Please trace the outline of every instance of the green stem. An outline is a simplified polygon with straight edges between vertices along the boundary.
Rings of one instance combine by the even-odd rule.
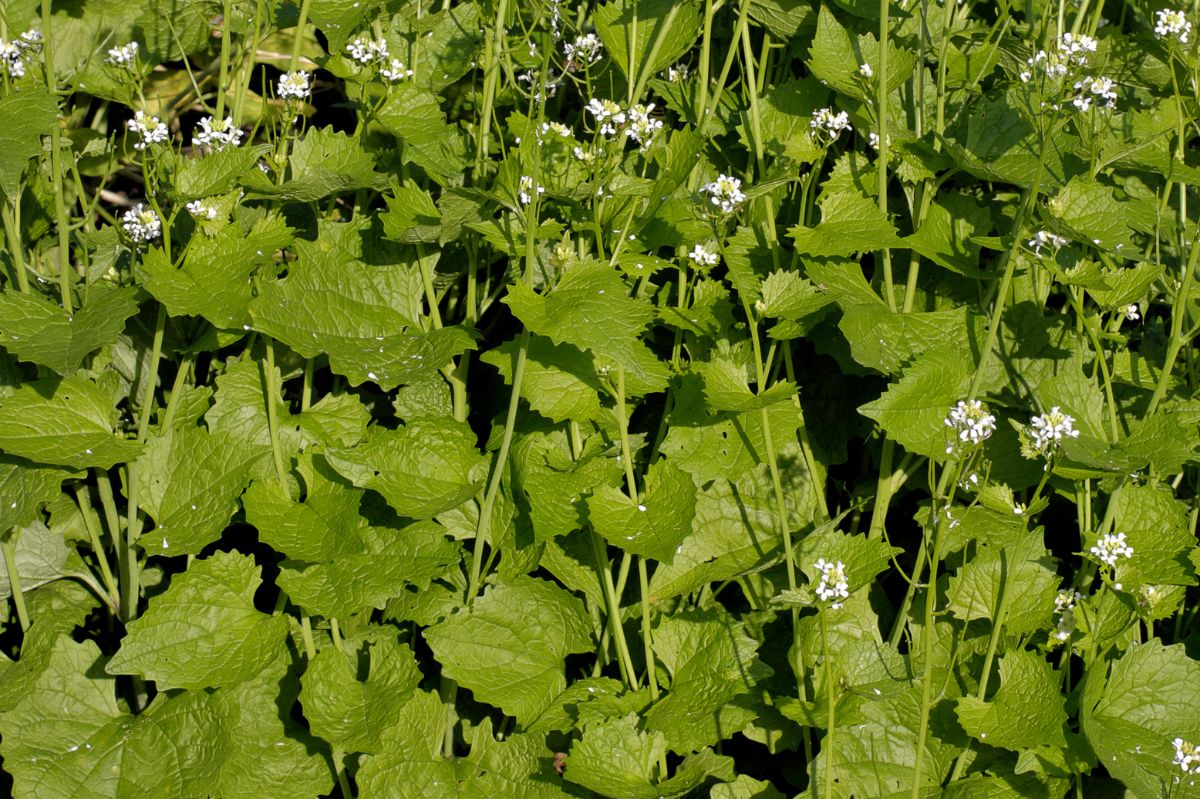
[[[16,542],[10,535],[6,535],[0,543],[0,552],[3,556],[14,606],[22,632],[26,632],[30,626],[30,622],[21,584],[21,579],[17,569],[15,546]]]
[[[61,126],[57,117],[50,127],[51,172],[58,243],[58,259],[60,298],[63,307],[68,315],[74,313],[71,292],[69,221],[65,203],[62,177]],[[51,22],[51,0],[41,0],[41,8],[45,78],[47,90],[57,98],[57,86],[54,62],[54,41]]]
[[[887,192],[889,155],[888,128],[888,92],[889,74],[888,51],[890,20],[890,7],[889,0],[879,0],[880,21],[879,36],[879,62],[876,70],[878,79],[876,102],[879,129],[878,134],[879,140],[877,166],[878,178],[878,204],[880,212],[886,217],[888,212],[888,196]],[[884,247],[881,252],[885,284],[885,296],[890,310],[895,312],[897,308],[891,259],[889,248]]]
[[[119,608],[120,592],[110,567],[100,538],[99,527],[99,520],[90,501],[85,500],[78,482],[73,488],[73,492],[80,510],[93,552],[95,558],[99,567],[103,584],[112,604]]]
[[[20,292],[26,294],[30,292],[23,243],[21,237],[19,221],[19,200],[5,198],[5,203],[0,209],[10,254],[12,258],[16,282]]]
[[[223,0],[223,10],[219,73],[216,94],[216,104],[214,118],[218,122],[224,119],[226,86],[228,86],[229,56],[231,32],[230,27],[233,10],[233,0]]]
[[[1188,261],[1179,288],[1172,302],[1171,334],[1166,357],[1147,410],[1146,417],[1154,416],[1165,395],[1175,363],[1184,344],[1183,327],[1197,264],[1200,259],[1200,232],[1192,240]]]
[[[821,798],[826,799],[834,795],[834,785],[836,781],[835,756],[836,700],[836,688],[832,668],[832,654],[829,650],[828,644],[826,611],[822,608],[819,612],[820,628],[825,675],[827,710],[827,733],[821,748],[824,754],[824,788]]]
[[[295,72],[298,66],[303,39],[305,25],[308,17],[311,0],[302,0],[300,7],[289,64],[289,72]]]
[[[277,372],[275,364],[274,341],[268,337],[264,337],[266,360],[263,370],[263,389],[266,401],[269,435],[276,474],[283,496],[290,501],[290,488],[286,466],[279,434],[277,400],[279,389],[277,382]]]
[[[620,593],[614,584],[610,564],[606,555],[604,543],[598,534],[592,531],[590,535],[595,559],[607,605],[607,611],[612,637],[616,647],[618,664],[626,686],[632,690],[638,688],[638,681],[621,620],[620,601]]]

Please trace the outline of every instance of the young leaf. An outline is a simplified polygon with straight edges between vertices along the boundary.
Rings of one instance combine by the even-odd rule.
[[[490,587],[468,608],[427,629],[424,635],[446,675],[472,691],[477,699],[494,705],[524,724],[533,721],[566,686],[562,660],[570,653],[588,651],[592,646],[589,624],[581,602],[553,584],[523,576],[511,582]]]
[[[282,616],[269,616],[254,608],[254,593],[260,583],[260,571],[251,558],[235,553],[219,553],[193,563],[186,572],[176,577],[166,592],[151,601],[145,613],[131,623],[119,649],[105,669],[111,674],[136,674],[156,681],[160,690],[175,688],[199,689],[235,685],[254,676],[274,659],[288,628]]]
[[[1051,665],[1039,654],[1023,650],[1013,650],[999,660],[1000,687],[988,702],[972,696],[959,698],[956,710],[958,719],[969,735],[983,743],[1015,750],[1030,749],[1047,744],[1066,747],[1063,726],[1068,718],[1059,689],[1060,679]]]
[[[600,485],[587,500],[588,518],[597,532],[612,544],[631,553],[670,563],[680,544],[690,531],[696,503],[696,488],[691,477],[668,460],[659,460],[649,468],[646,479],[646,488],[640,502],[635,502],[623,492],[610,485]]]
[[[80,377],[44,379],[25,383],[8,397],[0,397],[0,448],[10,454],[38,462],[80,469],[96,466],[104,468],[136,458],[142,448],[137,442],[118,437],[114,429],[117,413],[113,406],[111,393],[96,383]]]
[[[0,293],[0,343],[22,360],[46,366],[64,376],[72,374],[87,356],[99,348],[113,343],[124,329],[126,320],[138,311],[137,291],[130,287],[120,289],[101,282],[90,289],[85,304],[71,315],[66,314],[62,308],[39,295],[10,292]]]

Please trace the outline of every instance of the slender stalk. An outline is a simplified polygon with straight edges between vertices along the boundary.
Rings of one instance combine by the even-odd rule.
[[[876,107],[879,129],[878,133],[879,141],[877,165],[878,179],[878,201],[879,209],[886,218],[888,211],[888,166],[890,154],[888,136],[888,95],[889,73],[888,50],[890,26],[890,0],[879,0],[880,21],[879,36],[879,53],[877,70],[878,80],[876,99]],[[885,298],[890,308],[894,313],[897,309],[890,250],[887,246],[880,251],[884,275],[885,287]]]
[[[0,543],[0,553],[3,557],[16,613],[22,632],[26,632],[30,626],[30,622],[23,594],[21,579],[17,569],[15,546],[16,542],[9,534]]]
[[[272,339],[264,337],[266,360],[263,369],[263,388],[267,411],[269,435],[276,474],[283,496],[290,501],[290,485],[279,433],[278,411],[276,402],[279,392],[275,362],[274,343]]]
[[[55,218],[58,241],[58,259],[60,300],[65,311],[69,314],[74,313],[71,294],[70,243],[70,228],[65,202],[62,175],[61,126],[57,118],[50,128],[51,164],[51,175],[54,197]],[[57,97],[57,83],[54,61],[54,40],[51,22],[51,0],[41,0],[41,9],[43,44],[43,57],[47,90]]]
[[[15,278],[19,291],[28,294],[30,290],[24,253],[24,248],[20,232],[19,217],[20,209],[18,200],[5,198],[5,202],[0,211],[10,254],[12,258]]]
[[[105,590],[114,606],[119,607],[120,591],[112,572],[100,538],[99,527],[99,520],[90,501],[86,500],[78,483],[72,488],[89,538],[89,542],[101,573],[101,577]]]
[[[1165,395],[1175,363],[1185,342],[1183,334],[1183,328],[1193,281],[1200,256],[1200,232],[1192,239],[1188,260],[1179,287],[1172,302],[1171,334],[1165,359],[1146,413],[1147,417],[1154,415]]]
[[[216,103],[214,117],[218,122],[224,119],[226,86],[228,86],[228,79],[230,55],[230,44],[231,34],[230,25],[232,17],[233,7],[233,0],[223,0],[223,7],[222,28],[218,82],[216,93]]]
[[[835,754],[836,704],[836,688],[832,668],[832,654],[829,649],[827,631],[827,613],[822,608],[819,612],[820,628],[825,675],[827,710],[827,732],[822,748],[824,755],[824,789],[822,793],[823,799],[834,796],[833,787],[836,781]]]

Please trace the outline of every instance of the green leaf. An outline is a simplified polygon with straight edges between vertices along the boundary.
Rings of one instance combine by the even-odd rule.
[[[0,454],[0,495],[5,501],[0,502],[0,531],[6,531],[11,528],[28,524],[37,518],[43,505],[59,495],[62,481],[71,475],[70,471],[37,465],[23,459]]]
[[[554,758],[542,735],[520,733],[504,736],[502,741],[498,741],[492,736],[490,719],[485,719],[481,725],[475,728],[467,761],[475,769],[464,785],[465,793],[480,797],[512,797],[516,799],[566,799],[571,795],[559,786],[561,779],[555,771]]]
[[[0,187],[9,203],[18,196],[19,181],[30,159],[42,153],[42,138],[52,126],[58,124],[58,108],[57,99],[44,89],[28,89],[17,92],[13,92],[0,99],[0,118],[5,120],[6,124],[0,128]]]
[[[874,37],[862,35],[854,36],[840,24],[830,8],[822,4],[818,17],[816,32],[810,44],[808,64],[813,74],[824,83],[842,94],[866,102],[873,101],[875,83],[859,77],[859,66],[865,62],[877,69],[880,59],[878,42]],[[913,53],[897,48],[888,40],[888,93],[892,92],[911,77],[916,58]]]
[[[212,695],[212,705],[221,718],[221,726],[229,741],[218,782],[213,795],[218,799],[238,799],[249,796],[277,799],[315,799],[316,795],[329,793],[334,779],[323,753],[314,745],[316,741],[293,720],[280,717],[280,707],[292,707],[299,690],[298,680],[288,672],[289,657],[278,657],[254,677],[237,685],[220,689]]]
[[[259,529],[259,539],[294,561],[320,562],[329,560],[338,554],[361,551],[359,506],[364,492],[349,485],[328,463],[322,456],[301,455],[297,469],[303,481],[304,499],[296,501],[284,495],[277,480],[257,480],[250,485],[243,499],[247,522]]]
[[[1172,763],[1174,754],[1173,739],[1179,737],[1194,744],[1200,740],[1200,716],[1194,710],[1200,703],[1200,663],[1189,657],[1182,644],[1165,646],[1156,637],[1143,644],[1137,644],[1114,662],[1106,677],[1103,661],[1087,670],[1080,712],[1081,728],[1103,766],[1137,796],[1159,796],[1165,791],[1175,791],[1180,797],[1200,795],[1186,779],[1176,788],[1174,780],[1182,775],[1180,768]]]
[[[454,762],[443,758],[440,753],[446,720],[446,709],[437,694],[417,691],[401,709],[399,722],[383,738],[383,747],[379,753],[366,758],[357,775],[360,799],[418,799],[435,796],[458,796],[458,771]]]
[[[873,583],[878,575],[886,570],[895,554],[902,550],[879,540],[872,540],[863,535],[854,535],[843,533],[830,524],[822,527],[805,537],[799,544],[795,555],[797,563],[813,585],[817,583],[823,574],[814,566],[819,559],[844,564],[848,590],[852,593]]]
[[[968,621],[975,619],[994,619],[1003,591],[1007,608],[1004,621],[1005,630],[1011,635],[1021,635],[1049,626],[1060,579],[1057,574],[1055,561],[1043,545],[1040,527],[1036,532],[1026,534],[1011,542],[995,540],[979,540],[976,556],[967,562],[951,580],[948,595],[949,609],[956,617]]]
[[[689,593],[708,583],[726,580],[761,569],[778,557],[782,544],[777,532],[773,498],[746,494],[736,489],[722,477],[713,481],[698,492],[691,533],[684,540],[672,561],[656,568],[650,580],[650,597],[652,602],[658,602]]]
[[[270,177],[257,170],[251,170],[246,173],[244,182],[251,196],[262,196],[302,202],[314,202],[330,195],[370,188],[383,188],[384,177],[375,171],[375,160],[353,136],[326,128],[311,129],[296,141],[288,158],[286,179],[278,187]]]
[[[358,386],[369,379],[387,390],[437,372],[457,354],[474,346],[470,334],[459,325],[425,331],[407,310],[422,300],[420,277],[414,268],[365,264],[356,254],[338,245],[337,237],[357,235],[361,226],[328,224],[333,242],[297,243],[298,258],[283,280],[264,282],[250,308],[255,328],[284,343],[306,358],[327,354],[331,369]]]
[[[726,357],[719,357],[708,363],[696,363],[692,366],[703,376],[705,398],[709,407],[718,411],[745,411],[756,410],[788,400],[795,395],[795,386],[787,381],[779,381],[755,394],[749,387],[748,369],[745,364]]]
[[[1048,204],[1049,211],[1072,233],[1083,243],[1113,252],[1120,253],[1127,249],[1129,257],[1136,257],[1137,253],[1131,236],[1132,232],[1126,222],[1128,203],[1119,202],[1114,196],[1114,190],[1089,176],[1081,175],[1071,179]]]
[[[970,383],[969,365],[954,353],[944,349],[934,349],[921,355],[880,398],[861,407],[860,413],[875,420],[889,436],[914,453],[933,458],[944,457],[947,444],[945,420],[950,409],[959,400],[964,398]]]
[[[686,757],[671,778],[655,783],[654,779],[660,757],[665,757],[667,746],[662,733],[639,731],[637,715],[630,714],[622,718],[589,724],[584,730],[582,738],[573,745],[566,762],[565,779],[604,796],[615,796],[624,799],[673,799],[694,790],[712,776],[724,781],[733,780],[733,768],[731,759],[715,755],[709,750]]]
[[[848,256],[873,250],[900,246],[902,242],[896,229],[874,201],[853,191],[826,194],[819,204],[821,209],[821,221],[816,227],[794,226],[787,233],[793,238],[797,252],[814,256]]]
[[[88,799],[110,799],[139,795],[152,795],[172,799],[183,799],[205,793],[215,779],[225,752],[225,742],[203,692],[172,697],[160,695],[145,712],[135,718],[120,710],[115,700],[114,680],[95,674],[100,654],[94,642],[77,643],[64,635],[55,642],[47,667],[15,708],[0,718],[6,769],[13,775],[15,795]]]
[[[700,32],[701,17],[698,4],[692,0],[677,2],[670,0],[641,0],[635,4],[629,0],[613,0],[595,9],[593,18],[598,33],[614,64],[632,85],[644,74],[654,75],[676,61],[689,50]],[[629,74],[631,38],[636,71],[633,75]],[[630,25],[636,14],[637,25],[632,36]]]
[[[625,368],[628,374],[657,386],[665,384],[666,370],[640,340],[640,334],[653,319],[654,313],[647,302],[630,298],[628,287],[617,270],[600,261],[583,261],[572,266],[550,292],[539,296],[523,282],[511,286],[506,300],[515,315],[533,332],[546,337],[558,344],[566,343],[611,359]]]
[[[603,389],[591,355],[569,344],[557,344],[540,336],[530,336],[520,393],[533,409],[555,422],[601,418],[603,413],[599,398]],[[480,360],[497,368],[510,386],[519,347],[518,340],[512,339],[481,355]]]
[[[990,230],[990,215],[988,209],[971,196],[955,192],[945,192],[929,205],[920,228],[913,234],[904,238],[904,244],[941,267],[965,276],[982,277],[986,275],[979,267],[980,245],[971,240],[975,237],[984,235]]]
[[[237,224],[226,226],[215,236],[194,236],[181,265],[177,270],[161,248],[150,248],[142,259],[141,268],[146,274],[145,287],[175,316],[183,315],[202,316],[220,329],[250,329],[248,308],[252,297],[251,276],[256,270],[272,261],[275,251],[289,245],[292,240],[291,231],[279,216],[262,217],[247,233]]]
[[[392,194],[385,195],[388,211],[380,214],[384,238],[405,243],[437,243],[441,228],[441,214],[428,192],[411,183],[395,187]]]
[[[61,534],[53,531],[39,520],[24,527],[6,533],[15,539],[13,561],[0,576],[0,599],[6,599],[13,594],[8,568],[14,569],[19,577],[22,592],[28,592],[43,584],[63,577],[68,554],[67,546]]]
[[[347,753],[357,752],[376,753],[384,747],[384,732],[399,720],[402,707],[416,688],[422,676],[411,649],[385,628],[362,639],[346,638],[342,647],[327,647],[311,660],[303,676],[300,702],[312,732]]]
[[[94,466],[105,468],[136,458],[141,450],[139,443],[121,438],[114,429],[117,413],[111,393],[95,383],[82,378],[66,377],[44,379],[25,383],[8,397],[0,397],[0,448],[10,454],[38,462],[82,469]]]
[[[763,150],[771,156],[787,158],[798,163],[810,163],[816,161],[824,154],[824,150],[813,141],[809,122],[814,111],[827,104],[828,90],[812,77],[800,80],[791,79],[769,89],[761,99],[760,122]],[[753,141],[749,132],[750,124],[748,120],[739,127],[739,135],[747,149],[752,149]]]
[[[357,486],[377,490],[400,515],[415,518],[428,518],[456,507],[476,494],[482,486],[487,474],[487,462],[476,449],[475,435],[466,424],[445,418],[419,418],[396,430],[375,428],[367,442],[351,449],[331,449],[327,454],[330,465]]]
[[[565,434],[531,433],[521,438],[514,446],[511,458],[516,472],[512,490],[520,505],[527,506],[536,541],[544,541],[570,533],[586,525],[586,508],[583,497],[598,487],[617,485],[622,475],[620,465],[593,446],[586,448],[574,459]],[[588,438],[588,444],[594,442],[597,438]]]
[[[383,127],[403,142],[403,159],[416,165],[444,186],[459,178],[466,163],[463,139],[459,131],[448,123],[438,99],[432,92],[419,88],[412,80],[391,87],[387,101],[378,112],[377,117]]]
[[[208,544],[217,540],[239,506],[238,500],[248,481],[249,468],[266,453],[238,445],[222,433],[211,434],[199,427],[178,429],[150,440],[140,461],[145,465],[137,473],[142,482],[141,502],[144,509],[157,523],[153,531],[145,534],[139,543],[147,553],[164,555],[197,554]]]
[[[513,581],[488,588],[472,606],[425,630],[425,637],[446,675],[472,691],[477,699],[494,705],[523,724],[533,721],[567,685],[562,666],[566,655],[592,649],[591,628],[581,601],[549,582],[521,576]]]
[[[1143,585],[1194,585],[1198,582],[1195,569],[1189,557],[1198,545],[1190,519],[1189,506],[1174,498],[1173,491],[1167,486],[1157,482],[1149,482],[1142,485],[1126,485],[1113,494],[1113,532],[1125,532],[1127,544],[1133,549],[1132,557],[1118,559],[1114,576],[1129,592]]]
[[[1067,746],[1062,727],[1068,718],[1064,705],[1064,698],[1059,690],[1060,678],[1050,664],[1039,654],[1023,650],[1013,650],[1001,658],[999,663],[1000,687],[988,702],[971,696],[959,698],[956,708],[958,719],[968,734],[982,743],[1014,750],[1029,749],[1044,745]]]
[[[771,676],[772,670],[760,662],[757,656],[758,642],[746,634],[743,626],[724,613],[707,610],[678,613],[660,620],[652,635],[655,655],[670,675],[670,690],[645,715],[647,727],[663,733],[672,751],[685,754],[716,743],[731,732],[728,720],[722,717],[736,697],[751,693],[756,682]]]
[[[282,565],[277,584],[308,614],[336,618],[347,618],[367,608],[383,609],[388,601],[412,589],[422,591],[428,588],[431,581],[444,575],[460,561],[460,548],[445,537],[446,530],[434,521],[413,523],[399,530],[388,528],[366,528],[361,533],[366,540],[356,551],[332,556],[327,562],[305,566],[287,561]]]
[[[253,599],[260,582],[259,568],[250,557],[233,553],[219,553],[193,562],[187,571],[175,577],[166,592],[152,600],[144,615],[130,623],[122,644],[106,668],[110,674],[136,674],[156,681],[158,689],[183,688],[196,689],[235,685],[254,676],[272,661],[288,630],[282,616],[270,616],[256,610]]]
[[[690,531],[696,504],[696,487],[691,477],[668,460],[659,460],[650,466],[646,478],[646,486],[640,502],[635,502],[623,492],[610,485],[600,485],[587,500],[588,518],[597,532],[612,544],[634,554],[664,562],[671,562],[680,544]]]
[[[98,283],[89,290],[85,304],[69,316],[61,307],[38,294],[0,293],[0,343],[22,360],[46,366],[64,376],[73,373],[87,356],[99,348],[113,343],[124,329],[126,320],[137,312],[136,289],[113,287],[105,283]]]
[[[164,155],[163,159],[168,169],[172,169],[171,178],[177,192],[176,201],[186,201],[207,198],[235,190],[239,184],[240,179],[254,167],[259,158],[269,152],[266,147],[243,146],[187,157],[170,152]]]

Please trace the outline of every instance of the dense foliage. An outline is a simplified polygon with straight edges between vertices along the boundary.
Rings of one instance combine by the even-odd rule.
[[[1150,3],[809,0],[530,0],[7,0],[0,12],[0,517],[5,611],[0,632],[0,787],[19,797],[525,797],[1200,797],[1200,549],[1197,545],[1200,203],[1200,65],[1194,11]]]

